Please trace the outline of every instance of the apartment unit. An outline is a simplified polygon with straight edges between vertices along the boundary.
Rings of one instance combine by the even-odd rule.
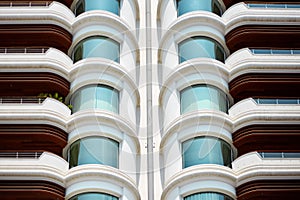
[[[0,200],[194,200],[268,200],[297,199],[300,192],[300,1],[286,1],[188,0],[66,0],[55,1],[34,0],[0,1]]]

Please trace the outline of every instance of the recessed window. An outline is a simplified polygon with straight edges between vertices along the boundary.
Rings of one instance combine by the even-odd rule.
[[[119,62],[120,50],[120,44],[114,40],[110,38],[103,36],[94,36],[86,38],[78,43],[75,47],[73,53],[73,61],[76,62],[83,59],[88,58],[95,57],[104,58],[115,61],[115,62]]]
[[[183,164],[183,168],[185,168],[196,165],[205,164],[216,164],[231,167],[232,157],[232,152],[231,147],[228,143],[221,139],[213,137],[206,137],[202,136],[204,137],[199,137],[193,138],[183,142],[182,145]]]
[[[207,37],[200,36],[196,36],[187,39],[179,43],[178,47],[179,55],[179,63],[195,58],[210,58],[218,60],[222,62],[224,62],[226,57],[224,49],[219,43],[212,39]]]
[[[116,200],[120,199],[116,197],[108,194],[102,193],[81,193],[83,194],[79,194],[75,196],[68,200]]]
[[[95,0],[79,0],[76,4],[75,11],[74,11],[76,16],[77,16],[84,12],[94,10],[103,10],[108,11],[117,15],[119,15],[120,11],[120,0],[103,0],[99,1]]]
[[[224,194],[219,193],[215,192],[200,192],[202,193],[198,193],[190,195],[186,197],[184,197],[184,200],[233,200],[232,198]]]
[[[227,113],[228,111],[229,104],[227,98],[227,96],[223,91],[216,87],[211,85],[201,84],[196,85],[190,86],[184,89],[180,92],[180,106],[181,114],[182,114],[193,111],[209,109],[210,110],[218,110]]]
[[[200,10],[204,11],[208,11],[216,14],[220,16],[222,15],[224,11],[221,6],[218,0],[177,0],[177,12],[178,16],[180,16],[186,13],[194,11],[200,11]]]
[[[103,137],[89,137],[81,139],[80,139],[75,142],[71,144],[69,151],[69,164],[70,168],[80,165],[89,164],[99,164],[111,166],[116,168],[118,167],[119,153],[119,143],[116,141],[109,138]]]
[[[71,99],[71,103],[73,107],[72,111],[74,113],[81,110],[90,109],[96,109],[108,111],[116,113],[120,112],[119,111],[119,94],[118,90],[117,90],[112,87],[105,85],[100,84],[96,85],[91,85],[85,86],[79,89],[72,95]]]

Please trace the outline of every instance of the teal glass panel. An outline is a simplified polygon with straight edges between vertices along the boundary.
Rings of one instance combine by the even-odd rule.
[[[224,141],[224,140],[212,137],[197,137],[186,141],[182,143],[183,164],[183,168],[184,168],[196,165],[205,164],[216,164],[231,167],[232,157],[232,153],[230,145]]]
[[[222,62],[224,62],[225,58],[225,53],[223,47],[217,42],[212,39],[206,37],[196,36],[198,37],[193,37],[185,40],[179,43],[178,47],[179,55],[179,62],[181,63],[187,60],[189,60],[195,58],[210,58],[218,60]]]
[[[222,91],[216,87],[209,85],[203,84],[199,84],[201,85],[195,85],[188,87],[181,91],[180,96],[180,104],[181,114],[187,113],[188,112],[207,109],[212,110],[218,110],[227,113],[228,111],[228,102],[226,94]]]
[[[75,11],[75,15],[77,16],[84,12],[94,10],[103,10],[108,11],[117,15],[119,15],[120,9],[120,1],[118,0],[79,0],[76,5]]]
[[[216,14],[220,16],[222,15],[223,11],[223,10],[220,4],[217,0],[177,0],[177,12],[178,16],[180,16],[186,13],[194,11],[208,11]]]
[[[109,111],[116,113],[120,112],[119,111],[119,92],[113,88],[109,86],[98,84],[100,85],[91,85],[85,86],[81,88],[74,93],[71,98],[71,103],[73,106],[73,110],[72,108],[73,113],[74,113],[81,110],[90,109],[97,109]]]
[[[118,200],[118,198],[114,196],[108,194],[102,193],[84,193],[77,195],[73,197],[70,199],[68,200]]]
[[[118,166],[119,143],[111,139],[103,137],[89,137],[81,139],[80,139],[75,142],[70,146],[69,153],[69,164],[70,168],[80,165],[89,164],[99,164],[111,166],[117,168]]]
[[[73,61],[76,62],[83,59],[87,58],[96,57],[104,58],[112,60],[116,62],[119,62],[120,50],[120,44],[114,40],[104,36],[93,36],[85,39],[81,41],[75,46],[73,54]]]
[[[184,197],[184,200],[233,200],[232,198],[224,194],[213,192],[201,192],[203,193],[198,193],[190,195],[186,197]]]

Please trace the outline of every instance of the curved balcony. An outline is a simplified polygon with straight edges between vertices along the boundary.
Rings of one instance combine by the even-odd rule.
[[[184,144],[192,141],[196,138],[201,138],[212,137],[215,141],[219,139],[225,142],[231,146],[232,142],[231,133],[231,127],[232,125],[229,116],[223,113],[214,111],[199,111],[192,113],[188,113],[173,121],[170,126],[166,127],[162,134],[162,139],[160,145],[160,151],[162,158],[161,166],[164,170],[163,176],[163,181],[168,180],[175,174],[179,172],[184,168],[190,165],[185,165],[186,158],[182,156],[186,154],[183,152]],[[199,160],[194,159],[197,163],[192,164],[200,164],[220,164],[220,162],[215,162],[209,159],[210,154],[205,154],[208,152],[201,151],[198,149],[199,155],[196,149],[189,149],[196,151],[185,152],[189,154],[189,155],[196,154]],[[231,151],[230,149],[230,154],[229,158],[234,157],[235,151],[233,146]],[[219,155],[214,155],[215,158],[219,157],[222,155],[217,153],[217,149],[214,151]],[[209,141],[213,140],[209,140],[204,144],[209,146]],[[186,146],[187,150],[191,145]]]
[[[56,100],[51,98],[46,98],[42,104],[35,103],[23,104],[1,104],[0,109],[0,121],[4,124],[11,124],[12,122],[15,124],[33,124],[37,122],[55,126],[65,131],[66,130],[65,125],[67,121],[71,114],[70,110],[67,106],[60,102]],[[9,118],[6,117],[9,116]]]
[[[240,157],[233,162],[233,170],[235,171],[237,178],[237,197],[247,199],[255,198],[270,199],[297,198],[299,189],[300,187],[300,183],[297,177],[299,176],[300,172],[299,168],[300,164],[299,158],[263,158],[256,152],[251,152]],[[276,173],[276,179],[272,178]]]
[[[200,112],[205,110],[206,112],[216,110],[217,112],[226,111],[232,101],[230,95],[228,95],[228,90],[227,79],[228,75],[226,66],[217,61],[205,58],[197,58],[199,59],[194,59],[189,62],[185,62],[179,65],[176,70],[172,71],[165,80],[159,96],[160,104],[164,113],[169,113],[161,120],[161,127],[168,127],[170,122],[171,122],[182,114],[189,112]],[[201,92],[207,94],[204,98],[198,98],[198,96]],[[197,86],[200,86],[200,93],[194,93],[194,88],[197,92]],[[220,100],[217,104],[215,98]],[[194,104],[190,104],[192,100]],[[210,91],[211,87],[213,91]]]
[[[110,63],[105,59],[101,58],[89,58],[84,60],[83,60],[76,63],[70,75],[72,82],[69,97],[71,100],[75,100],[78,105],[74,105],[75,110],[91,110],[98,111],[96,110],[109,111],[113,113],[118,113],[122,117],[128,119],[125,121],[130,121],[130,124],[138,124],[137,121],[139,118],[137,111],[140,97],[135,83],[126,70],[124,70],[122,66],[114,62]],[[89,92],[89,99],[85,98],[86,96],[84,92]],[[79,88],[88,89],[80,93],[76,92],[82,90]],[[97,84],[100,88],[97,87],[93,89]],[[100,86],[104,86],[106,87],[101,89]]]
[[[0,48],[0,72],[11,72],[21,74],[21,72],[26,72],[26,73],[34,71],[36,72],[43,73],[47,72],[53,74],[55,74],[61,77],[57,80],[62,79],[69,80],[69,73],[71,70],[73,65],[73,61],[65,54],[57,49],[51,48],[47,49],[39,48],[33,48],[35,49],[29,48]],[[67,95],[69,91],[62,93],[65,95]],[[55,81],[51,86],[58,84]],[[46,90],[52,90],[50,87]],[[39,85],[35,85],[36,88]],[[52,92],[57,92],[56,90]],[[38,93],[34,94],[37,95]]]
[[[256,8],[250,7],[243,3],[240,3],[233,6],[226,11],[222,17],[222,18],[226,24],[226,40],[227,46],[230,50],[232,52],[236,51],[242,48],[250,47],[255,48],[261,47],[262,48],[270,48],[274,47],[281,48],[298,48],[300,44],[298,38],[300,37],[299,32],[300,12],[299,8]]]
[[[300,61],[300,54],[297,53],[297,50],[289,49],[291,50],[269,49],[251,49],[245,48],[237,51],[228,57],[225,63],[230,69],[230,73],[229,80],[231,82],[241,76],[247,74],[256,73],[300,73],[300,68],[299,70],[298,64]],[[232,92],[232,94],[236,93],[233,90]],[[278,94],[279,91],[275,92]],[[234,96],[238,99],[236,96],[235,94]]]
[[[74,0],[72,5],[71,8],[75,14],[77,16],[78,16],[87,12],[87,13],[95,11],[96,11],[108,14],[106,15],[110,15],[112,14],[119,17],[120,20],[123,19],[126,21],[134,32],[138,33],[138,30],[136,30],[138,24],[139,18],[140,17],[138,1],[136,0],[126,0],[121,2],[120,0],[105,0],[100,2],[96,2],[92,0]]]
[[[66,183],[66,193],[65,198],[70,199],[75,196],[85,193],[105,193],[122,199],[126,199],[139,200],[140,196],[135,182],[128,176],[124,173],[114,168],[106,166],[100,165],[83,165],[70,169],[65,179]]]
[[[10,157],[3,157],[9,154],[0,154],[0,173],[2,178],[0,178],[0,183],[1,197],[5,199],[24,198],[35,199],[38,194],[39,199],[53,199],[64,200],[65,191],[64,184],[64,180],[65,174],[68,170],[68,163],[62,158],[57,156],[50,153],[45,152],[38,157],[34,157],[32,158],[28,157],[24,158],[20,157],[16,158]]]
[[[234,122],[233,131],[233,144],[238,150],[240,156],[248,152],[261,150],[259,151],[269,151],[280,152],[278,151],[296,152],[300,151],[297,141],[299,141],[299,127],[298,122],[300,117],[299,112],[300,106],[297,104],[258,104],[252,99],[246,99],[236,104],[229,110],[229,114]]]
[[[187,168],[176,174],[166,183],[161,197],[162,200],[166,200],[177,199],[187,197],[192,194],[204,192],[211,192],[220,193],[228,196],[235,199],[235,176],[233,171],[229,168],[223,166],[211,165],[204,165],[202,166],[196,166]]]
[[[200,19],[204,17],[209,20],[211,25],[215,27],[222,27],[221,22],[222,24],[221,16],[225,8],[221,0],[211,0],[205,1],[194,0],[190,1],[184,0],[171,1],[165,0],[159,0],[158,4],[157,13],[157,17],[161,24],[162,32],[167,31],[172,25],[175,21],[179,21],[182,19],[190,19],[184,23],[187,24],[195,22],[195,17],[199,16],[199,21],[203,21]],[[220,21],[216,22],[215,20]],[[168,12],[164,11],[168,10]],[[210,20],[215,19],[212,21]]]

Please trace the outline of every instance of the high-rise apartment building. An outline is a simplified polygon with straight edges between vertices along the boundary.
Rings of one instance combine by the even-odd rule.
[[[0,9],[0,200],[253,200],[268,200],[299,199],[300,193],[300,1],[255,0],[251,1],[225,0],[61,0],[54,1],[38,0],[1,1]]]

